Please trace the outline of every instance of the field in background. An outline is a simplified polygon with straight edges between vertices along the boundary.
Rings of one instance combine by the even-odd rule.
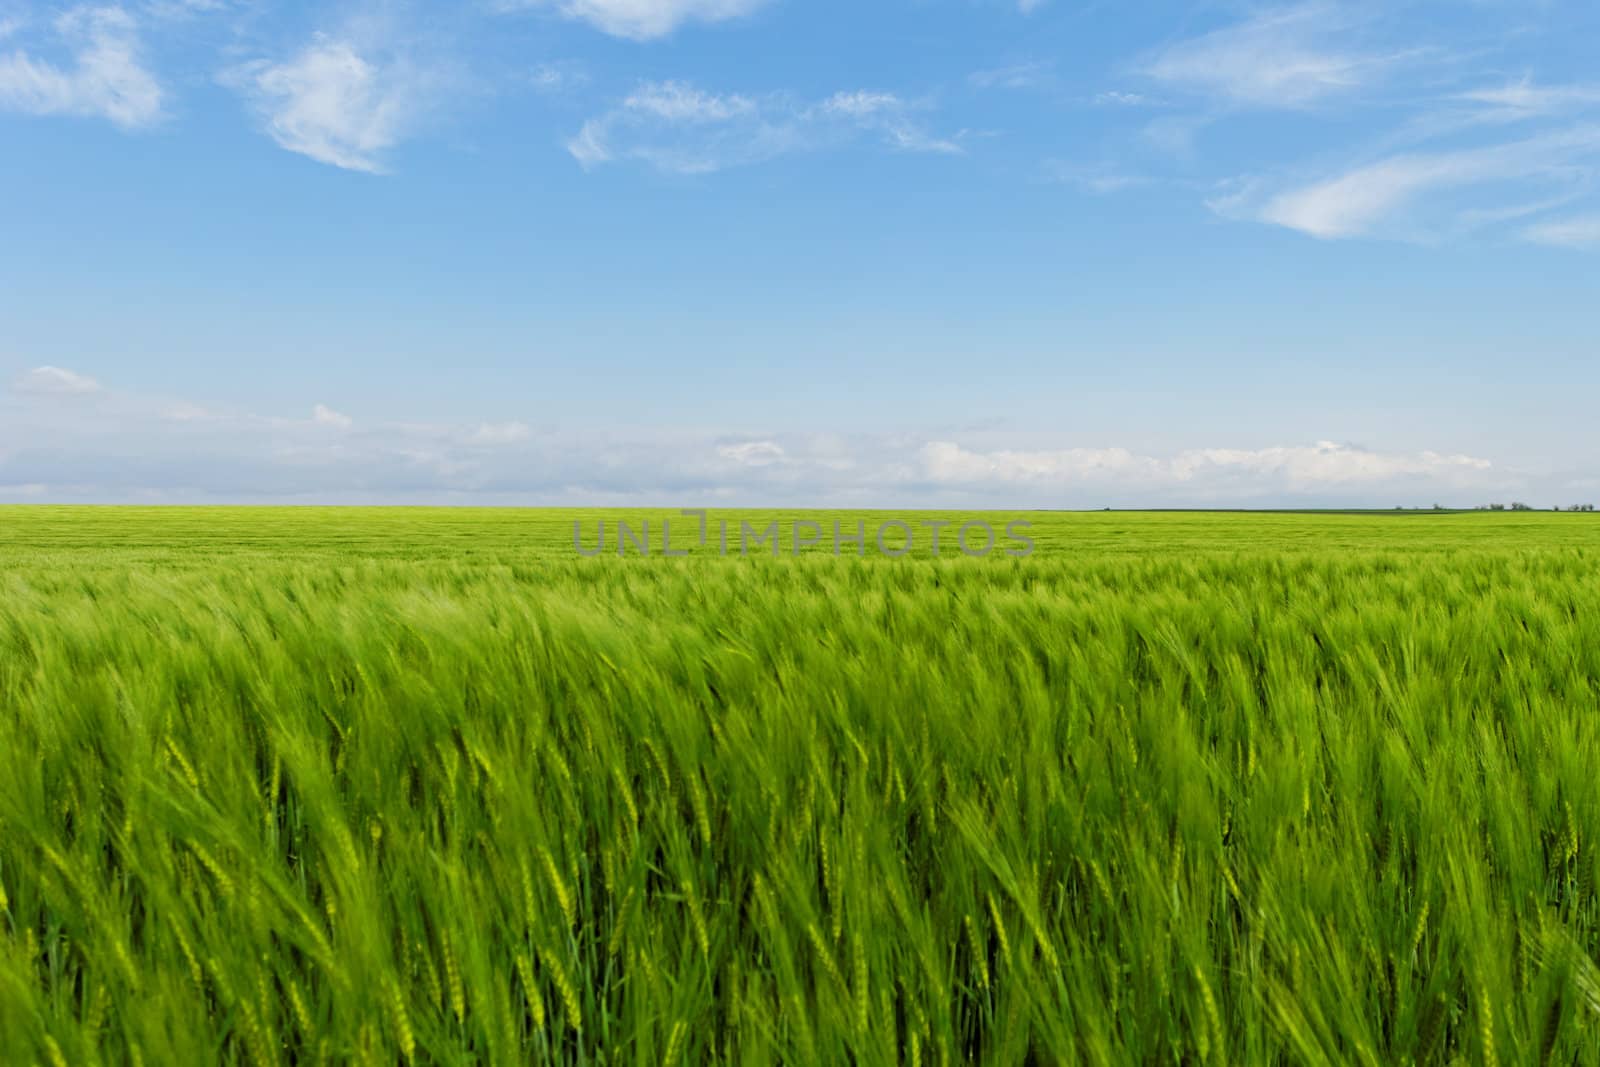
[[[571,522],[671,517],[672,512],[0,508],[0,1063],[1003,1063],[1600,1063],[1600,519],[1570,514],[1377,515],[1017,514],[1033,523],[1032,558],[786,558],[579,559]]]

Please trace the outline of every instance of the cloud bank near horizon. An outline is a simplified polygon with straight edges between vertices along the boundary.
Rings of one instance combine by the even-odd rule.
[[[16,376],[0,399],[0,501],[580,504],[959,507],[1248,506],[1392,506],[1465,505],[1532,497],[1546,506],[1572,503],[1600,481],[1508,468],[1488,458],[1447,451],[1392,451],[1327,440],[1254,448],[1196,447],[1160,456],[1111,445],[1020,445],[999,431],[837,435],[658,429],[625,433],[508,420],[452,423],[372,418],[314,402],[290,415],[215,410],[182,399],[125,392],[63,367],[38,367]]]

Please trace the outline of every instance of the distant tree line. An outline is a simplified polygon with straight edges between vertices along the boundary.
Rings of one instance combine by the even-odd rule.
[[[1477,510],[1504,511],[1532,511],[1536,510],[1533,506],[1520,502],[1512,502],[1509,506],[1502,503],[1494,503],[1478,506]],[[1565,510],[1571,512],[1592,512],[1596,509],[1594,504],[1575,504],[1563,509],[1559,506],[1553,506],[1551,510],[1556,511]]]

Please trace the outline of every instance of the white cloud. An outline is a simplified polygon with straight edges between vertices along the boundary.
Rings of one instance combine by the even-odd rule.
[[[824,113],[863,119],[903,110],[905,106],[896,95],[889,93],[857,90],[853,92],[838,92],[819,105]]]
[[[968,76],[969,83],[977,88],[1018,90],[1042,87],[1051,84],[1055,79],[1052,65],[1037,61],[1028,61],[997,68],[976,71]]]
[[[143,0],[143,9],[155,18],[174,20],[187,19],[226,11],[231,7],[235,6],[236,0]]]
[[[1473,181],[1482,173],[1482,161],[1471,153],[1452,156],[1421,156],[1390,159],[1274,197],[1260,212],[1261,220],[1307,233],[1320,238],[1337,238],[1361,235],[1426,188]]]
[[[882,134],[886,143],[902,151],[917,153],[929,153],[951,155],[963,154],[964,149],[956,139],[941,137],[930,134],[915,124],[904,122],[889,122],[882,127]]]
[[[1061,161],[1049,161],[1042,170],[1048,180],[1074,186],[1086,192],[1098,195],[1106,195],[1149,186],[1156,184],[1155,179],[1148,175],[1120,171],[1108,165],[1087,165]]]
[[[186,402],[180,401],[171,404],[162,410],[161,417],[175,422],[199,422],[220,420],[227,417],[202,406]]]
[[[528,82],[539,92],[547,94],[556,94],[575,89],[588,83],[589,77],[587,70],[576,61],[542,62],[528,74]]]
[[[1186,451],[1167,458],[1138,455],[1124,448],[1072,449],[1052,451],[972,450],[947,441],[925,445],[921,455],[928,477],[936,483],[975,485],[1106,485],[1136,490],[1156,488],[1175,489],[1197,486],[1208,491],[1231,489],[1293,492],[1422,478],[1441,486],[1466,487],[1478,484],[1494,467],[1489,461],[1465,455],[1444,455],[1430,451],[1411,454],[1388,454],[1326,441],[1309,446],[1293,446],[1248,450],[1211,448]]]
[[[83,395],[99,392],[101,388],[100,383],[93,378],[65,369],[47,365],[29,371],[18,378],[13,387],[17,392],[31,394]]]
[[[551,8],[570,18],[582,20],[611,35],[637,40],[645,40],[666,36],[687,22],[713,23],[747,16],[764,5],[767,0],[503,0],[498,6],[504,11]]]
[[[378,418],[358,421],[318,404],[307,418],[211,409],[175,397],[154,397],[84,385],[90,380],[55,368],[39,368],[24,378],[49,390],[96,391],[90,402],[66,404],[28,388],[0,395],[0,495],[28,492],[43,500],[300,501],[326,503],[647,503],[686,507],[703,500],[745,505],[965,506],[1016,507],[1271,505],[1383,506],[1512,499],[1567,503],[1579,481],[1597,476],[1593,463],[1533,474],[1456,451],[1390,450],[1326,441],[1255,448],[1205,447],[1158,455],[1121,447],[1075,447],[1052,436],[1025,436],[1002,429],[859,435],[740,433],[568,425],[559,433],[538,433],[521,421],[405,422]]]
[[[609,122],[604,119],[591,119],[585,123],[578,133],[568,140],[566,147],[569,153],[582,166],[587,168],[603,163],[612,161],[615,157],[609,143]]]
[[[500,423],[483,423],[471,434],[471,440],[475,443],[486,445],[506,445],[527,441],[532,435],[532,429],[520,420]]]
[[[38,115],[98,116],[129,129],[152,125],[163,117],[164,94],[155,77],[144,67],[136,20],[120,7],[84,7],[73,8],[54,21],[55,33],[72,55],[71,66],[64,67],[19,50],[0,57],[0,108]]]
[[[779,444],[766,440],[719,445],[716,453],[723,458],[744,466],[761,467],[784,461],[787,453]]]
[[[954,140],[933,135],[911,120],[912,106],[893,93],[859,90],[836,93],[821,103],[807,118],[813,120],[819,113],[824,120],[837,118],[851,121],[864,130],[876,130],[887,144],[905,151],[958,154],[963,150]]]
[[[414,131],[426,106],[431,77],[402,58],[366,54],[352,42],[320,34],[294,57],[279,63],[261,61],[228,71],[223,81],[241,91],[263,117],[268,134],[285,149],[340,168],[371,173],[383,172],[382,155]]]
[[[1077,448],[1054,451],[991,450],[975,451],[951,442],[932,442],[922,448],[921,457],[927,476],[935,482],[972,485],[1029,482],[1059,482],[1108,478],[1114,479],[1149,478],[1160,469],[1157,461],[1139,457],[1123,448]]]
[[[1581,85],[1541,86],[1528,79],[1490,88],[1475,89],[1457,95],[1459,100],[1482,106],[1487,119],[1508,121],[1538,118],[1588,108],[1600,104],[1600,87]]]
[[[1208,206],[1225,217],[1275,224],[1326,240],[1372,236],[1439,243],[1482,231],[1516,237],[1518,227],[1592,195],[1600,178],[1600,84],[1487,79],[1500,53],[1444,34],[1404,38],[1420,28],[1419,20],[1374,4],[1311,0],[1287,5],[1259,5],[1253,14],[1201,36],[1180,40],[1146,57],[1138,70],[1163,85],[1163,112],[1143,126],[1143,141],[1182,158],[1191,174],[1206,164],[1195,134],[1243,110],[1316,111],[1315,125],[1283,116],[1273,121],[1283,135],[1233,139],[1234,150],[1252,154],[1254,172],[1214,182]],[[1546,243],[1583,243],[1583,230],[1553,223],[1528,229],[1521,236]],[[1315,170],[1274,154],[1279,144],[1314,145]],[[1339,147],[1339,131],[1354,131],[1365,142],[1338,167]],[[1116,92],[1096,98],[1102,104],[1146,103]],[[1516,140],[1496,128],[1522,126]]]
[[[643,85],[622,103],[625,109],[673,123],[688,123],[692,124],[721,122],[755,113],[756,105],[751,99],[737,95],[722,96],[705,93],[683,82],[670,81]]]
[[[353,424],[353,420],[348,416],[318,403],[313,409],[312,420],[316,425],[348,430]]]
[[[1241,214],[1326,239],[1366,235],[1401,215],[1426,193],[1511,182],[1520,189],[1529,184],[1571,183],[1587,181],[1596,154],[1600,152],[1600,127],[1579,127],[1570,130],[1511,143],[1444,152],[1407,154],[1387,158],[1305,186],[1277,193],[1257,203],[1254,191],[1213,201],[1213,206],[1224,214]]]
[[[876,434],[853,436],[705,432],[569,426],[562,433],[537,433],[521,422],[418,423],[377,419],[356,422],[319,404],[306,419],[214,410],[179,400],[102,390],[90,404],[64,404],[27,392],[0,393],[0,484],[14,497],[26,486],[40,499],[209,501],[432,502],[545,504],[627,502],[682,506],[712,500],[744,505],[795,504],[878,506],[1028,506],[1377,505],[1517,499],[1569,503],[1574,479],[1595,477],[1593,466],[1532,475],[1471,455],[1441,451],[1394,451],[1328,442],[1260,448],[1198,448],[1156,455],[1119,447],[1059,447],[1052,438],[1021,438],[1002,430],[964,431],[956,435]]]
[[[644,84],[610,111],[588,121],[566,144],[570,154],[585,168],[620,159],[638,159],[664,171],[687,174],[708,173],[796,152],[832,147],[871,134],[890,147],[909,152],[957,153],[962,150],[955,140],[930,134],[915,117],[916,107],[892,93],[862,90],[836,93],[816,103],[804,103],[782,93],[760,96],[709,93],[679,80]]]
[[[1155,79],[1237,104],[1271,108],[1300,108],[1368,86],[1415,53],[1371,53],[1344,42],[1351,25],[1346,10],[1326,3],[1313,2],[1264,12],[1240,23],[1167,47],[1144,64],[1144,72]]]
[[[1572,248],[1600,248],[1600,213],[1546,222],[1532,226],[1523,231],[1525,238],[1535,243]]]

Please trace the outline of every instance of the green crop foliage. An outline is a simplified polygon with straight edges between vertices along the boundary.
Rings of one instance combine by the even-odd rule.
[[[11,1064],[1219,1064],[1600,1064],[1600,522],[1581,515],[1034,515],[1031,558],[905,557],[579,558],[571,526],[600,512],[0,508],[0,1063]]]

